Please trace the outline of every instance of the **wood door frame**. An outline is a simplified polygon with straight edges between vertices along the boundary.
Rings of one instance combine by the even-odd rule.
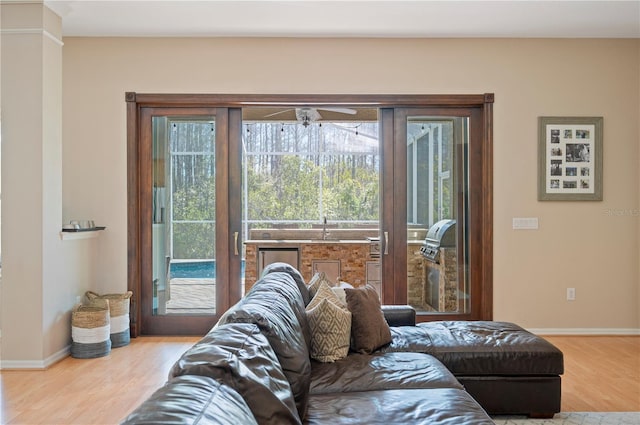
[[[412,94],[408,95],[370,94],[365,95],[351,94],[293,94],[289,95],[273,94],[163,94],[127,92],[125,96],[127,115],[127,195],[128,207],[127,214],[128,268],[127,272],[128,289],[134,291],[131,301],[130,328],[133,338],[141,333],[139,319],[141,314],[140,293],[142,287],[140,258],[143,249],[140,233],[143,218],[140,206],[140,187],[142,180],[140,173],[140,156],[139,149],[141,109],[145,107],[235,108],[265,106],[315,107],[328,106],[375,107],[380,108],[382,121],[385,115],[385,109],[404,107],[433,107],[450,108],[463,107],[476,108],[482,117],[482,144],[476,148],[481,149],[482,163],[480,169],[482,191],[477,201],[482,212],[479,220],[481,224],[476,248],[478,269],[473,272],[481,275],[481,303],[479,318],[490,320],[493,314],[493,128],[493,109],[494,97],[493,93],[477,94],[435,95]],[[392,289],[384,289],[383,300],[387,303],[398,303],[407,297],[394,284]],[[381,199],[381,214],[394,206],[392,199]],[[229,303],[239,299],[239,293],[228,294]],[[229,152],[230,158],[240,153]],[[390,223],[380,222],[383,228]],[[399,173],[405,170],[394,170]]]
[[[134,293],[131,299],[130,318],[131,335],[152,334],[174,335],[179,334],[191,334],[200,335],[206,333],[228,307],[240,299],[240,283],[236,288],[229,284],[238,275],[240,268],[240,255],[234,255],[234,231],[240,231],[240,199],[234,201],[229,195],[234,185],[240,185],[241,177],[239,172],[234,173],[228,166],[236,161],[240,165],[240,143],[236,144],[237,149],[231,149],[228,140],[241,134],[241,111],[236,108],[232,109],[216,107],[190,107],[135,105],[128,104],[128,113],[135,115],[134,123],[128,122],[128,252],[128,288]],[[216,257],[219,261],[220,266],[216,273],[216,296],[217,313],[212,315],[153,315],[150,303],[140,301],[153,299],[152,286],[142,283],[151,281],[152,257],[152,246],[150,205],[153,169],[151,156],[152,146],[149,142],[152,138],[150,121],[153,116],[216,116],[216,198],[231,200],[216,205]],[[236,126],[230,123],[230,116],[234,118]]]

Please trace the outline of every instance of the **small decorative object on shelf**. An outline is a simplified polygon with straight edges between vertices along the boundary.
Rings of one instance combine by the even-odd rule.
[[[83,232],[103,230],[107,228],[103,226],[95,226],[95,222],[92,220],[71,220],[69,224],[64,224],[62,228],[62,232]]]

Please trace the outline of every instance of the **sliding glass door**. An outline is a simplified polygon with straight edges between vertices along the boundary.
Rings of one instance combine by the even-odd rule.
[[[331,281],[375,285],[384,304],[410,304],[418,311],[419,320],[492,319],[492,95],[348,95],[172,95],[127,93],[129,289],[133,291],[131,334],[204,334],[257,280],[269,254],[296,253],[290,260],[308,280],[319,269],[331,275]]]
[[[141,113],[141,133],[139,151],[141,162],[151,166],[141,168],[141,220],[140,235],[143,246],[151,246],[151,250],[141,250],[140,331],[145,334],[201,334],[207,331],[232,302],[238,299],[241,289],[239,239],[240,223],[234,216],[240,217],[239,180],[239,111],[224,108],[175,109],[169,108],[142,108]],[[236,120],[234,130],[230,131],[230,122]]]
[[[484,122],[481,108],[458,107],[454,108],[397,108],[387,113],[392,116],[383,125],[383,131],[390,126],[394,129],[387,134],[387,156],[394,159],[386,165],[394,177],[386,184],[383,199],[393,203],[393,208],[384,208],[385,229],[393,229],[385,237],[390,240],[383,259],[383,271],[393,270],[386,280],[394,282],[393,302],[412,305],[416,310],[420,320],[471,319],[490,318],[491,311],[487,312],[488,295],[483,283],[483,246],[485,235],[482,230],[486,215],[483,193],[487,193],[483,149]]]

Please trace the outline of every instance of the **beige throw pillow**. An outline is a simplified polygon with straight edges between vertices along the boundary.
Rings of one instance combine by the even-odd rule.
[[[307,287],[310,295],[311,299],[313,299],[317,292],[321,284],[324,283],[329,287],[333,286],[331,282],[326,278],[325,272],[317,272],[311,279]]]
[[[315,291],[312,299],[307,306],[307,311],[319,304],[322,299],[327,299],[335,304],[339,306],[340,302],[339,298],[334,294],[330,286],[325,281],[320,281]]]
[[[340,300],[341,306],[348,309],[346,298],[345,288],[339,287],[335,287],[331,288],[332,291],[337,297]]]
[[[318,289],[314,297],[306,308],[307,317],[311,331],[311,346],[310,352],[311,358],[321,362],[333,362],[348,355],[350,344],[351,318],[351,314],[348,309],[341,306],[341,302],[333,293],[330,287],[325,284],[321,284]]]

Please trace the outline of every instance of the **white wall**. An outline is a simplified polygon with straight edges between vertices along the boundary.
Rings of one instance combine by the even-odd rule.
[[[126,120],[124,92],[154,93],[323,93],[386,94],[495,93],[494,120],[494,317],[535,329],[616,332],[639,331],[639,217],[617,211],[639,210],[640,187],[637,163],[639,156],[640,76],[639,40],[493,39],[194,39],[66,38],[63,53],[63,132],[64,138],[63,219],[90,218],[109,228],[99,241],[96,277],[99,292],[118,292],[126,290],[127,249],[126,242]],[[600,202],[537,202],[537,116],[604,116],[604,200]],[[511,217],[539,217],[539,231],[512,231]],[[566,302],[566,287],[576,287],[577,301]]]
[[[27,2],[16,4],[2,4],[2,147],[2,195],[3,199],[2,230],[2,275],[0,317],[3,324],[1,354],[3,368],[42,368],[67,354],[70,341],[70,312],[77,296],[84,291],[90,262],[85,259],[92,251],[89,241],[63,242],[59,235],[62,222],[62,58],[61,23],[58,17],[40,4]]]

